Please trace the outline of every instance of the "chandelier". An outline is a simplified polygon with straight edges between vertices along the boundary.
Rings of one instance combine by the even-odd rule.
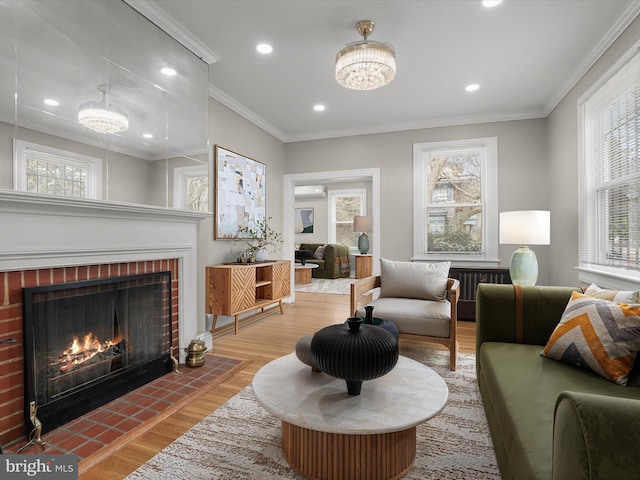
[[[119,106],[108,103],[107,96],[108,89],[107,85],[102,84],[97,87],[102,96],[101,101],[89,101],[81,104],[78,111],[78,121],[83,125],[94,131],[105,134],[111,134],[127,130],[129,124],[127,114]]]
[[[335,78],[340,85],[347,88],[357,90],[372,90],[383,86],[392,81],[395,76],[396,71],[395,52],[390,45],[366,39],[374,30],[374,22],[370,20],[364,20],[357,23],[356,28],[364,40],[349,44],[336,55],[336,65]]]

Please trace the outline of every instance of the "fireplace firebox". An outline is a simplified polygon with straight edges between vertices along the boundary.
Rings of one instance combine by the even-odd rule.
[[[146,274],[43,286],[23,289],[23,302],[25,365],[25,425],[28,432],[45,433],[171,371],[175,363],[171,353],[171,272],[157,272]]]

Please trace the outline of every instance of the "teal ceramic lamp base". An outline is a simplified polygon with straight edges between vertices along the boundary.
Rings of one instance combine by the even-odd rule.
[[[358,240],[358,248],[361,254],[367,254],[369,249],[369,239],[365,232],[362,232]]]
[[[522,246],[513,252],[509,269],[512,283],[527,286],[536,284],[538,273],[538,265],[535,253],[526,246]]]

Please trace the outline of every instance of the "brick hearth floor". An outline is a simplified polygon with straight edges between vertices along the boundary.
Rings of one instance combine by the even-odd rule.
[[[43,435],[42,440],[46,442],[44,449],[37,445],[31,445],[20,453],[76,454],[82,460],[123,436],[179,402],[195,394],[243,362],[239,360],[207,354],[204,366],[193,368],[180,365],[180,373],[171,372],[92,411]],[[15,453],[28,442],[24,439],[4,447],[7,451]]]

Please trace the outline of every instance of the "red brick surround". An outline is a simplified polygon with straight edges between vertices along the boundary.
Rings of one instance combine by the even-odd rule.
[[[24,403],[23,322],[22,313],[22,288],[45,285],[166,271],[171,271],[172,279],[172,345],[176,356],[179,343],[178,303],[179,259],[174,259],[68,267],[36,269],[20,271],[0,272],[0,340],[15,338],[17,342],[0,345],[0,444],[5,444],[25,436],[23,411]]]

